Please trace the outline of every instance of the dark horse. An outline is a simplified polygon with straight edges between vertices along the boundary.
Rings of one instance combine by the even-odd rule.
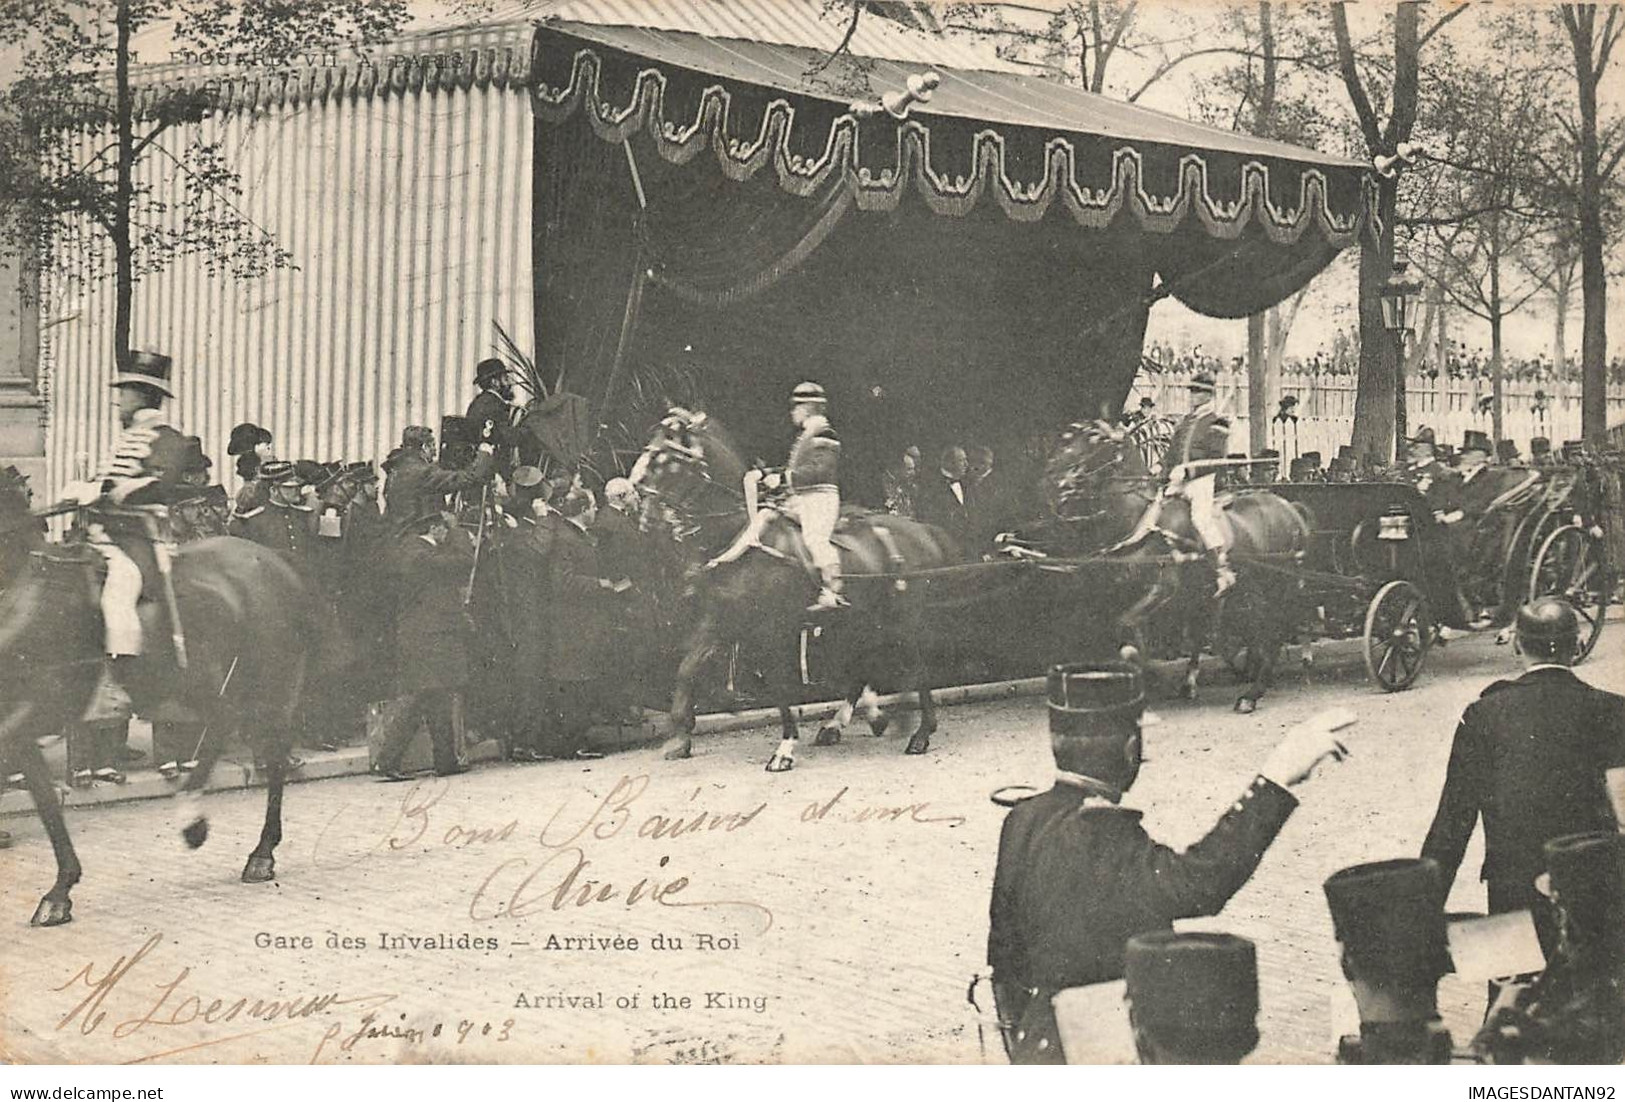
[[[702,413],[675,410],[663,421],[632,471],[643,498],[643,524],[673,524],[683,545],[692,549],[698,570],[695,591],[698,618],[679,665],[671,708],[673,735],[663,748],[667,759],[688,757],[692,749],[695,680],[718,645],[734,642],[769,658],[783,731],[781,744],[766,767],[773,773],[793,768],[798,729],[788,698],[799,668],[797,646],[817,586],[805,564],[798,527],[780,513],[768,517],[757,540],[729,562],[716,562],[748,525],[741,484],[746,467],[714,419]],[[886,673],[913,687],[919,697],[920,723],[906,745],[908,754],[924,754],[937,727],[936,710],[921,654],[920,600],[903,575],[956,563],[960,554],[949,537],[938,528],[905,518],[846,510],[834,539],[841,553],[848,608],[819,616],[840,683],[848,689],[840,717],[822,728],[816,742],[823,746],[839,741],[840,729],[855,703],[866,698],[876,735],[886,728],[866,692],[869,682]]]
[[[174,554],[173,580],[189,661],[184,670],[176,662],[167,622],[142,609],[151,653],[141,661],[148,667],[128,686],[136,711],[149,714],[155,705],[172,700],[200,715],[208,726],[198,767],[180,793],[190,806],[206,783],[228,736],[246,727],[267,773],[267,810],[263,831],[241,874],[246,883],[274,880],[274,849],[281,837],[281,803],[292,725],[315,633],[304,590],[291,568],[277,554],[242,539],[214,537],[187,544]],[[98,598],[101,555],[84,544],[47,545],[26,506],[0,518],[0,545],[27,550],[16,560],[24,563],[0,595],[0,754],[23,774],[58,860],[58,876],[33,915],[33,925],[58,926],[72,919],[71,890],[82,874],[38,739],[82,718],[96,688],[102,663],[103,631]],[[196,806],[184,807],[182,837],[194,849],[206,840],[209,822]]]
[[[1108,587],[1121,598],[1111,611],[1124,638],[1144,640],[1145,628],[1169,623],[1180,632],[1187,663],[1183,696],[1194,697],[1202,645],[1224,634],[1231,651],[1243,655],[1237,671],[1244,683],[1235,705],[1238,711],[1252,712],[1273,677],[1281,645],[1292,635],[1304,614],[1295,567],[1307,545],[1309,530],[1304,518],[1289,502],[1267,491],[1244,491],[1221,496],[1219,502],[1231,534],[1231,558],[1238,568],[1238,582],[1222,599],[1214,596],[1214,575],[1190,522],[1189,506],[1181,497],[1164,496],[1158,479],[1151,474],[1141,450],[1126,432],[1103,421],[1074,424],[1046,465],[1044,489],[1051,516],[1012,544],[1015,553],[1082,559],[1075,567],[1061,563],[1054,568],[1123,583]]]

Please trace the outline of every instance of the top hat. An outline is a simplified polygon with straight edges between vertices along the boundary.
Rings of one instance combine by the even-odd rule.
[[[1562,453],[1565,458],[1570,458],[1582,455],[1584,446],[1583,441],[1579,440],[1565,440],[1562,445]]]
[[[1136,726],[1146,704],[1142,674],[1138,666],[1122,662],[1097,664],[1079,663],[1052,666],[1048,674],[1048,698],[1049,724],[1052,735],[1092,737],[1125,733],[1129,725]]]
[[[1436,445],[1436,435],[1431,427],[1423,426],[1417,431],[1416,435],[1408,438],[1408,443],[1420,443],[1432,446]]]
[[[1307,464],[1312,464],[1317,468],[1321,465],[1322,459],[1322,454],[1318,451],[1306,451],[1301,453],[1298,458]]]
[[[131,351],[126,368],[115,373],[110,386],[142,385],[150,388],[169,398],[175,397],[171,388],[172,360],[169,356],[159,353],[139,351]]]
[[[1373,979],[1419,978],[1430,982],[1451,970],[1438,865],[1430,859],[1403,858],[1356,865],[1337,872],[1323,883],[1337,940],[1343,945],[1347,974]]]
[[[475,371],[475,384],[482,384],[487,380],[505,377],[510,372],[507,366],[502,360],[495,358],[487,358],[477,363]]]
[[[1530,441],[1530,449],[1532,457],[1543,457],[1549,455],[1551,450],[1551,443],[1549,438],[1543,437],[1533,437]]]
[[[1625,836],[1615,831],[1598,831],[1561,836],[1547,841],[1543,847],[1554,893],[1570,922],[1582,925],[1588,930],[1608,930],[1617,938],[1625,937]]]
[[[229,456],[236,456],[252,452],[259,444],[272,442],[272,434],[264,428],[253,423],[244,422],[234,426],[229,436],[227,452]]]
[[[213,466],[212,460],[204,453],[200,437],[196,436],[184,437],[182,457],[178,466],[179,471],[183,474],[206,471]]]
[[[1512,439],[1503,439],[1496,442],[1495,453],[1498,460],[1503,463],[1512,463],[1520,458],[1518,447]]]
[[[1202,371],[1192,376],[1187,385],[1188,390],[1194,393],[1214,394],[1216,389],[1215,377],[1210,372]]]
[[[270,460],[260,466],[258,475],[259,479],[268,485],[299,485],[302,481],[294,463],[282,460]]]
[[[793,404],[810,403],[827,403],[827,394],[824,388],[816,382],[807,381],[799,384],[794,388],[792,395]]]
[[[1478,430],[1467,430],[1464,435],[1463,442],[1460,449],[1462,453],[1476,450],[1488,455],[1494,450],[1488,435]]]
[[[1168,1030],[1188,1034],[1241,1034],[1249,1051],[1257,1042],[1258,987],[1256,951],[1253,941],[1223,933],[1161,931],[1137,935],[1128,941],[1125,956],[1126,987],[1136,1025],[1153,1030]]]

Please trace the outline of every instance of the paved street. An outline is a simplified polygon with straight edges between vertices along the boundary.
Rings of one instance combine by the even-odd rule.
[[[165,801],[73,811],[71,822],[86,871],[70,926],[31,930],[26,922],[51,876],[50,851],[34,821],[7,819],[18,844],[0,855],[0,919],[8,929],[0,969],[6,1007],[0,1057],[27,1060],[333,1061],[671,1060],[976,1061],[983,1057],[964,989],[982,963],[991,875],[1001,814],[986,795],[1004,783],[1045,782],[1049,763],[1042,698],[952,707],[930,757],[904,758],[900,735],[873,741],[859,724],[840,748],[806,747],[794,773],[770,776],[761,770],[777,732],[749,731],[702,739],[692,760],[668,765],[648,750],[583,765],[487,766],[460,778],[413,787],[345,777],[290,789],[276,885],[243,885],[236,879],[259,828],[264,794],[253,790],[209,797],[213,836],[200,852],[183,852]],[[1327,1062],[1343,989],[1320,881],[1353,862],[1415,853],[1433,809],[1455,716],[1491,680],[1517,668],[1513,653],[1480,636],[1435,652],[1415,689],[1387,697],[1370,689],[1355,651],[1335,646],[1309,677],[1292,668],[1255,717],[1229,713],[1230,686],[1211,679],[1200,703],[1157,702],[1164,723],[1148,733],[1148,764],[1132,796],[1153,834],[1179,846],[1196,840],[1235,797],[1285,726],[1335,702],[1355,706],[1362,722],[1347,734],[1354,757],[1315,780],[1259,873],[1219,918],[1198,923],[1259,941],[1263,1013],[1259,1062]],[[1625,632],[1616,621],[1582,673],[1596,683],[1625,690]],[[1479,991],[1447,980],[1441,994],[1458,1037],[1471,1030]],[[1464,876],[1452,898],[1453,910],[1482,909],[1482,892]]]

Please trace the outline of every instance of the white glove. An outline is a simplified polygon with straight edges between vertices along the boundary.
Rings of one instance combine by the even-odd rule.
[[[62,490],[62,501],[66,503],[70,502],[82,505],[90,505],[102,498],[102,483],[95,481],[78,481],[67,484]]]
[[[1305,781],[1323,760],[1329,757],[1336,761],[1342,761],[1349,753],[1346,746],[1334,736],[1334,732],[1355,722],[1356,716],[1348,708],[1331,708],[1290,729],[1259,770],[1259,775],[1283,788],[1292,787]]]
[[[765,475],[762,480],[762,484],[769,490],[776,490],[780,489],[783,483],[783,476],[778,470]]]

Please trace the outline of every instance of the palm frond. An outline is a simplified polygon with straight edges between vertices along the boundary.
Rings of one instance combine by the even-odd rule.
[[[535,400],[548,398],[552,392],[545,384],[534,362],[517,344],[499,321],[492,319],[496,335],[493,343],[494,351],[507,364],[517,386],[524,390]]]

